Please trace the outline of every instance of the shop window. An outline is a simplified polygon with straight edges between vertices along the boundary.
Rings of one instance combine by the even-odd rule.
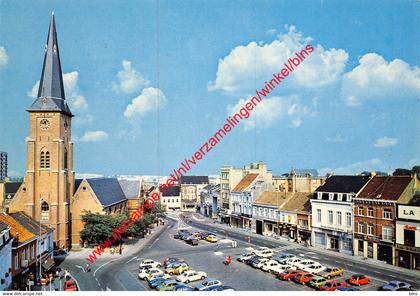
[[[411,230],[404,229],[404,245],[406,246],[415,247],[415,231]]]

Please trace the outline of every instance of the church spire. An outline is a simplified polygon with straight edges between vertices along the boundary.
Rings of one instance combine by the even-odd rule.
[[[45,48],[45,54],[41,78],[39,86],[38,94],[38,98],[42,97],[57,98],[65,99],[61,68],[57,38],[54,13],[52,13],[50,23],[47,41]]]
[[[37,98],[28,111],[58,111],[72,116],[71,112],[65,100],[65,95],[59,52],[56,29],[54,13],[52,13],[49,28],[47,40],[45,47],[45,53],[44,60]]]

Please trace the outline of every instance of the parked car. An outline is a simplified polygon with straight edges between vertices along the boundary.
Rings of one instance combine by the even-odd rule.
[[[289,280],[289,281],[295,277],[295,276],[300,272],[294,269],[288,269],[283,272],[278,274],[278,278],[282,280]]]
[[[201,280],[199,279],[203,280],[207,277],[207,273],[200,271],[189,270],[184,272],[176,278],[179,281],[184,283],[188,283],[194,281]]]
[[[196,290],[202,291],[219,286],[222,286],[222,282],[220,280],[214,279],[208,279],[199,284],[196,286]]]
[[[150,288],[155,288],[163,283],[163,282],[169,280],[167,279],[171,279],[169,275],[166,274],[160,277],[156,277],[155,279],[149,281],[149,283],[148,283]]]
[[[252,266],[253,263],[258,261],[258,260],[262,258],[262,257],[255,255],[254,256],[245,261],[245,263]]]
[[[218,238],[214,235],[208,235],[205,239],[206,241],[214,243],[218,242]]]
[[[182,258],[169,257],[164,260],[164,263],[165,269],[169,264],[177,262],[185,262],[185,260],[186,259]]]
[[[192,235],[190,234],[192,233],[187,232],[185,233],[183,233],[180,238],[181,240],[185,240]]]
[[[326,269],[319,273],[319,275],[327,279],[329,279],[333,277],[340,276],[344,273],[344,269],[343,268],[333,267],[327,267]]]
[[[261,268],[263,271],[267,272],[271,272],[272,268],[273,268],[280,265],[278,261],[271,259],[267,260],[269,261],[264,262]]]
[[[354,287],[346,286],[342,286],[338,288],[337,287],[336,291],[360,291],[360,289]]]
[[[185,240],[188,244],[194,245],[198,245],[198,243],[199,239],[195,236],[191,236]]]
[[[319,290],[324,291],[334,291],[339,288],[342,287],[347,287],[348,285],[347,283],[336,281],[330,281],[319,287]]]
[[[314,278],[314,275],[304,271],[300,272],[292,279],[297,283],[299,283],[304,285]]]
[[[324,270],[326,269],[326,267],[318,263],[314,263],[316,264],[310,265],[308,266],[303,268],[303,270],[313,274],[318,274]]]
[[[143,270],[147,270],[153,268],[151,265],[145,265],[141,267],[139,267],[139,273],[143,271]]]
[[[178,274],[180,274],[185,271],[189,270],[189,265],[185,262],[181,263],[176,263],[167,267],[165,271],[167,273],[171,275]]]
[[[359,285],[357,286],[365,285],[370,283],[370,279],[365,275],[359,274],[354,274],[347,280],[348,282],[349,283],[353,285]]]
[[[166,274],[161,270],[159,269],[160,271],[158,272],[154,271],[150,273],[149,274],[146,278],[148,282],[156,278],[161,277],[168,276],[166,277],[170,278],[170,276]]]
[[[173,279],[170,279],[164,282],[160,285],[157,288],[158,291],[174,291],[175,287],[179,284],[178,281],[177,281]]]
[[[78,291],[78,288],[76,282],[73,280],[68,280],[70,281],[65,281],[64,284],[64,291]]]
[[[279,262],[285,259],[291,258],[296,256],[295,255],[288,253],[280,253],[282,254],[278,254],[274,257],[272,258],[275,260],[279,261]]]
[[[266,249],[259,250],[255,250],[254,253],[255,255],[266,258],[270,257],[274,255],[274,252],[270,249],[266,248]]]
[[[255,256],[254,253],[244,253],[239,257],[237,259],[238,261],[243,262],[244,262],[254,256]]]
[[[201,232],[200,235],[200,239],[204,240],[207,236],[212,235],[212,233],[208,232]]]
[[[387,284],[380,287],[379,289],[385,291],[397,291],[402,288],[407,289],[411,289],[412,287],[410,284],[403,282],[395,280],[393,281],[391,281]]]
[[[302,261],[300,258],[296,257],[290,257],[285,259],[284,259],[280,261],[279,262],[279,263],[284,264],[295,266],[297,266],[295,265]]]
[[[304,268],[308,267],[308,266],[316,264],[316,263],[318,263],[313,260],[309,259],[305,259],[303,260],[302,260],[293,264],[290,265],[292,265],[299,269],[304,270]]]
[[[154,268],[158,268],[161,267],[161,263],[150,259],[144,259],[146,260],[142,260],[139,265],[140,268],[144,266],[147,266],[148,265]]]
[[[174,291],[196,291],[195,288],[189,285],[182,283],[177,283],[179,284],[174,287]]]
[[[260,258],[252,262],[252,267],[259,269],[261,269],[264,263],[270,260],[271,259],[265,258]]]
[[[322,286],[328,281],[324,277],[316,276],[308,282],[308,285],[316,289],[320,289],[318,288]]]
[[[142,269],[138,274],[139,279],[143,280],[147,278],[150,274],[164,274],[161,269],[155,268],[152,268],[148,269]]]
[[[203,290],[204,291],[236,291],[235,289],[229,286],[213,286],[215,287],[210,287]]]

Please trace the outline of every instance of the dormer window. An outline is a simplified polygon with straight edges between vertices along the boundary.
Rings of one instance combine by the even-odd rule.
[[[342,193],[338,193],[338,201],[342,201],[343,194]]]
[[[352,201],[352,196],[353,195],[349,194],[347,196],[347,201],[350,202]]]
[[[333,193],[329,193],[329,200],[333,200],[334,198],[334,194]]]
[[[317,192],[317,199],[320,199],[318,200],[322,199],[322,193],[321,192]]]

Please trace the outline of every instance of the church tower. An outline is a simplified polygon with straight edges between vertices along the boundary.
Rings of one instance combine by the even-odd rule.
[[[27,140],[27,169],[24,181],[10,205],[9,212],[23,211],[41,223],[54,229],[54,240],[56,248],[68,248],[71,244],[70,240],[71,234],[71,224],[70,202],[74,187],[73,154],[73,144],[71,140],[71,120],[73,116],[66,102],[59,53],[54,15],[52,15],[50,22],[44,60],[37,98],[27,110],[29,114],[29,136]]]

